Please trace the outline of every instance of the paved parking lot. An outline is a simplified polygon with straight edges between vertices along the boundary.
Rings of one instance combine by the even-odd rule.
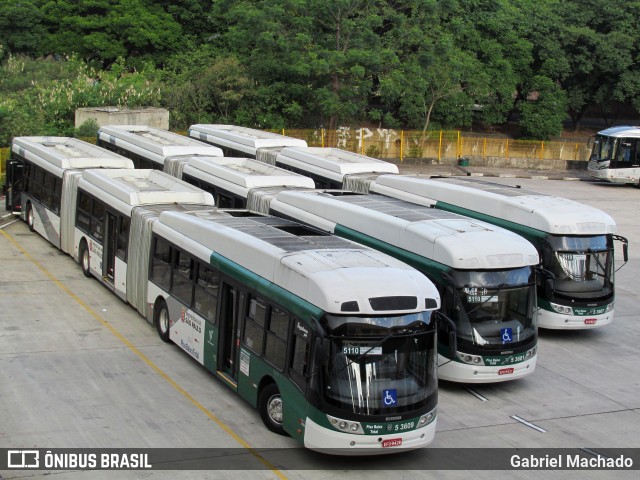
[[[0,243],[0,448],[112,448],[191,447],[286,450],[287,456],[272,454],[246,455],[246,462],[268,462],[268,468],[251,472],[252,478],[340,478],[362,476],[353,470],[373,465],[377,470],[364,473],[369,478],[474,478],[613,478],[613,472],[506,472],[422,471],[425,456],[430,450],[367,460],[338,460],[297,449],[291,439],[271,434],[262,425],[258,414],[175,346],[164,344],[146,321],[95,280],[86,279],[72,259],[29,231],[24,222],[8,223],[5,218]],[[582,181],[547,180],[510,177],[491,178],[498,183],[515,184],[537,191],[565,196],[603,209],[615,217],[619,232],[630,240],[630,261],[617,275],[617,297],[614,323],[601,329],[574,332],[540,331],[539,361],[534,375],[511,383],[466,386],[441,381],[436,448],[574,448],[579,449],[640,448],[640,321],[637,280],[640,275],[640,189]],[[181,478],[235,478],[237,471],[181,472]],[[126,472],[127,478],[174,478],[176,472]],[[38,471],[4,471],[0,478],[39,477],[46,473]],[[91,478],[123,478],[124,472],[91,472]],[[57,478],[76,478],[84,472],[55,472]],[[618,478],[636,478],[637,472],[615,472]],[[315,470],[299,471],[302,462]]]

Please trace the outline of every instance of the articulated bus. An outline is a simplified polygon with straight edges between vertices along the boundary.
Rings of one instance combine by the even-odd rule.
[[[312,178],[317,189],[341,189],[346,179],[345,190],[362,191],[359,186],[364,180],[386,173],[397,174],[399,171],[396,165],[336,148],[308,147],[305,141],[259,130],[231,125],[191,125],[188,135],[224,149],[226,156],[248,157]],[[350,182],[351,177],[359,180]]]
[[[30,230],[37,232],[58,248],[69,254],[73,254],[74,226],[72,215],[75,211],[76,199],[76,186],[84,170],[88,168],[133,168],[133,163],[127,158],[104,150],[88,143],[70,137],[15,137],[12,143],[11,157],[7,164],[7,210],[20,214],[27,223]]]
[[[252,158],[259,158],[264,152],[277,152],[286,147],[308,147],[304,140],[255,129],[231,125],[203,124],[190,125],[188,132],[189,136],[222,149],[225,157]]]
[[[162,170],[171,174],[175,171],[180,171],[183,163],[182,158],[186,156],[192,156],[197,155],[213,157],[222,157],[223,153],[221,149],[179,134],[164,130],[142,125],[114,125],[100,127],[97,134],[97,145],[132,159],[136,168]]]
[[[244,206],[255,212],[279,215],[359,242],[395,257],[425,273],[437,285],[442,301],[441,311],[455,322],[457,333],[457,350],[453,356],[447,341],[441,336],[438,374],[440,379],[480,383],[512,380],[532,373],[535,367],[537,339],[534,266],[539,263],[537,252],[531,244],[516,234],[488,224],[446,212],[378,195],[351,194],[341,191],[311,191],[303,186],[296,175],[287,177],[277,170],[265,171],[266,164],[250,159],[230,159],[228,164],[207,164],[210,168],[199,177],[202,188],[214,190],[222,185],[244,199]],[[284,196],[284,192],[301,191],[300,195]],[[241,168],[232,160],[241,162]]]
[[[306,447],[335,454],[389,453],[429,445],[435,436],[437,403],[436,344],[440,298],[434,285],[419,272],[396,259],[347,240],[286,220],[237,210],[226,212],[213,207],[212,195],[157,170],[85,170],[77,186],[78,207],[70,214],[61,212],[73,219],[83,274],[98,278],[156,327],[161,340],[174,343],[259,410],[263,423],[274,432],[289,435]],[[451,349],[455,351],[455,334],[449,333]],[[126,281],[120,284],[120,267]]]
[[[387,175],[379,177],[371,186],[371,191],[401,199],[405,199],[479,219],[506,228],[528,239],[538,250],[544,275],[540,278],[538,291],[539,327],[553,329],[589,329],[609,324],[613,320],[615,295],[614,282],[614,241],[622,242],[624,263],[628,260],[628,240],[616,234],[616,222],[604,211],[570,200],[489,182],[459,177],[429,180],[412,177]]]
[[[640,127],[634,126],[618,126],[599,131],[593,140],[591,154],[588,165],[588,174],[593,177],[615,183],[629,183],[640,187]]]

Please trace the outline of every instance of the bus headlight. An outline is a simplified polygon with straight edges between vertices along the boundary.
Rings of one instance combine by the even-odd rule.
[[[363,428],[359,422],[340,419],[329,415],[326,415],[331,425],[338,430],[342,431],[346,433],[357,434],[364,434]]]
[[[553,310],[557,313],[569,315],[573,315],[573,310],[570,306],[565,306],[553,303],[550,303],[551,306]]]
[[[536,347],[533,347],[526,352],[525,357],[527,359],[529,359],[536,355]]]
[[[609,312],[613,311],[614,307],[614,302],[612,302],[606,306],[605,312]]]
[[[418,422],[418,427],[421,427],[426,425],[430,423],[435,420],[436,416],[436,412],[437,410],[435,407],[433,410],[421,416]]]
[[[484,365],[484,362],[482,356],[478,355],[474,355],[468,354],[461,352],[457,352],[457,356],[462,362],[473,365]]]

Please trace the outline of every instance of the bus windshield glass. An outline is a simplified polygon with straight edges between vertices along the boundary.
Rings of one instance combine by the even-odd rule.
[[[412,411],[429,405],[435,398],[437,388],[435,326],[430,312],[398,317],[349,317],[326,315],[330,328],[330,354],[323,377],[325,402],[358,415],[389,415]]]
[[[616,139],[612,137],[603,136],[597,135],[595,139],[591,155],[590,160],[594,160],[599,162],[608,161],[614,157],[615,153],[615,147]]]
[[[444,300],[455,307],[448,311],[456,324],[459,346],[470,346],[489,351],[524,346],[530,343],[536,336],[535,276],[531,266],[507,271],[452,271],[456,292],[452,297]]]
[[[613,249],[605,235],[591,237],[553,237],[547,238],[553,250],[551,265],[545,265],[555,276],[554,284],[556,293],[562,295],[588,298],[603,297],[611,295],[613,291]]]

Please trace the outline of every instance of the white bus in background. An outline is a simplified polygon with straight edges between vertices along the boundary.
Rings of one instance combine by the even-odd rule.
[[[69,254],[73,254],[74,240],[74,215],[76,204],[76,186],[84,170],[90,168],[133,168],[132,161],[124,157],[97,147],[84,141],[67,137],[15,137],[12,143],[11,158],[7,163],[7,178],[11,179],[10,192],[11,198],[8,203],[27,223],[30,230],[37,232],[58,248]]]
[[[92,169],[84,171],[77,185],[77,207],[70,214],[74,220],[75,231],[74,244],[74,257],[79,260],[84,275],[88,277],[94,276],[118,295],[135,307],[145,316],[146,309],[146,283],[136,280],[140,273],[148,270],[149,243],[142,240],[149,237],[146,233],[161,211],[172,210],[177,211],[211,209],[214,205],[213,197],[200,189],[160,171],[144,169],[130,169],[98,170]]]
[[[299,139],[261,130],[231,125],[207,124],[196,124],[189,127],[188,136],[197,139],[222,149],[225,157],[252,158],[261,159],[261,155],[271,152],[277,152],[283,148],[290,147],[307,147],[306,141]]]
[[[212,194],[218,208],[246,208],[247,191],[259,190],[263,192],[274,189],[278,191],[282,188],[314,189],[314,183],[310,178],[300,175],[247,158],[213,157],[191,157],[186,159],[181,173],[175,172],[183,180]],[[216,183],[209,181],[212,177],[217,179]]]
[[[427,275],[437,286],[442,299],[441,311],[455,322],[457,333],[457,350],[451,362],[446,330],[441,337],[438,375],[441,379],[464,382],[484,383],[516,379],[532,373],[536,363],[536,344],[537,340],[534,267],[539,262],[537,252],[531,244],[516,234],[488,224],[449,213],[378,195],[354,195],[339,191],[314,192],[311,178],[305,186],[298,176],[251,159],[228,159],[228,164],[206,162],[207,169],[200,172],[199,180],[201,188],[211,191],[224,187],[244,202],[236,206],[265,214],[271,213],[301,222],[361,243],[400,259]],[[290,196],[283,192],[304,192]]]
[[[345,178],[357,178],[365,182],[367,178],[386,173],[397,174],[399,171],[396,165],[362,155],[335,148],[307,147],[306,141],[255,129],[230,125],[191,125],[188,135],[224,149],[226,156],[248,157],[312,178],[317,188],[324,189],[342,189]],[[358,181],[350,182],[344,188],[360,192]]]
[[[628,239],[616,234],[616,224],[612,217],[599,209],[567,199],[474,179],[459,177],[426,180],[414,176],[380,176],[371,186],[372,191],[483,220],[508,229],[526,238],[538,249],[545,278],[540,279],[538,291],[539,327],[553,329],[589,329],[609,324],[613,320],[615,295],[614,241],[621,241],[623,248],[623,262],[628,260]]]
[[[634,184],[640,188],[640,127],[634,126],[616,126],[598,132],[592,142],[591,154],[588,165],[588,172],[591,177],[615,183],[623,183]]]
[[[114,125],[100,127],[97,134],[97,145],[122,155],[133,160],[136,169],[153,169],[162,170],[171,174],[179,172],[182,167],[183,157],[199,155],[213,157],[222,157],[223,153],[221,149],[176,133],[143,125]]]

